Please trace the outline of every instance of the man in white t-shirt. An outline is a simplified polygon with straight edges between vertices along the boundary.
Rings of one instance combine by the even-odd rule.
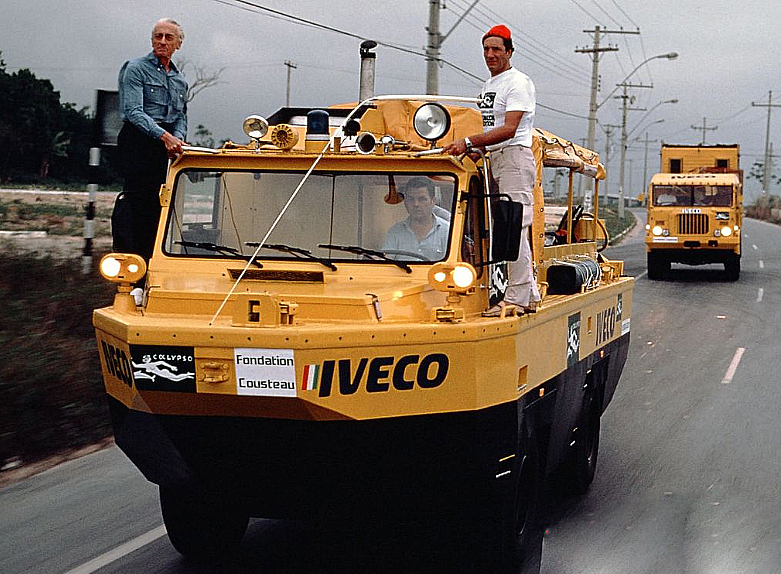
[[[526,312],[533,312],[540,299],[540,295],[533,272],[529,234],[533,213],[533,190],[536,179],[536,171],[533,154],[531,150],[533,125],[536,102],[534,85],[530,78],[510,65],[510,59],[513,53],[513,44],[510,30],[505,25],[497,25],[490,29],[482,38],[484,58],[491,76],[483,85],[480,104],[483,122],[483,132],[455,141],[444,148],[445,152],[454,155],[462,155],[469,148],[482,148],[491,152],[491,171],[500,191],[523,205],[523,225],[518,260],[508,262],[508,284],[504,300],[483,314],[487,316],[498,316],[503,306],[511,304]]]

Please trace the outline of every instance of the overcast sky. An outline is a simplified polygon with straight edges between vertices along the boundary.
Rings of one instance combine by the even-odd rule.
[[[577,142],[586,137],[592,56],[574,50],[592,46],[594,35],[583,32],[598,25],[609,30],[640,30],[641,34],[612,34],[602,39],[619,50],[602,54],[600,65],[601,86],[597,150],[605,157],[605,125],[621,125],[621,101],[605,97],[645,59],[673,51],[680,53],[678,60],[653,59],[629,78],[631,83],[654,86],[630,90],[637,97],[631,107],[651,109],[660,101],[678,99],[680,103],[659,105],[650,113],[630,110],[627,123],[630,139],[649,137],[648,177],[659,168],[659,142],[697,144],[704,134],[690,126],[717,127],[705,132],[706,143],[740,143],[743,169],[764,158],[767,107],[752,107],[752,102],[767,104],[769,90],[774,92],[774,104],[781,104],[781,4],[751,0],[549,0],[545,2],[481,0],[443,43],[442,58],[456,67],[445,65],[440,71],[440,94],[477,96],[481,83],[469,75],[487,77],[479,39],[492,24],[505,23],[512,29],[517,46],[511,63],[529,75],[536,85],[539,105],[536,124]],[[150,52],[150,28],[159,17],[174,17],[185,27],[185,44],[175,56],[211,70],[222,68],[221,84],[203,92],[191,103],[189,118],[191,140],[197,124],[204,124],[219,139],[245,140],[240,128],[243,118],[255,112],[267,116],[285,104],[287,60],[297,66],[291,74],[291,106],[319,106],[357,100],[360,39],[296,23],[235,0],[171,0],[167,2],[96,0],[5,0],[0,3],[0,50],[10,72],[29,67],[39,78],[49,78],[64,101],[93,107],[96,89],[116,89],[116,73],[124,61]],[[366,1],[350,0],[253,0],[254,4],[419,53],[425,50],[429,0]],[[376,94],[426,92],[424,57],[381,45],[376,50]],[[628,153],[626,193],[636,195],[643,189],[644,143],[634,142]],[[474,0],[443,0],[440,31],[447,33]],[[613,158],[608,162],[612,192],[619,178],[619,129],[615,129]],[[781,108],[772,108],[771,139],[781,154]],[[760,186],[750,179],[746,185],[751,196]]]

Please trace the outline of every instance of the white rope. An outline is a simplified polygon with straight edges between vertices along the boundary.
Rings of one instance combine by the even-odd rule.
[[[308,178],[328,149],[332,146],[334,138],[337,134],[342,133],[343,127],[352,117],[356,111],[373,100],[379,98],[368,98],[356,106],[343,121],[339,127],[330,137],[328,141],[285,204],[254,252],[252,256],[248,259],[244,268],[225,297],[218,309],[208,324],[212,326],[234,292],[236,288],[263,246]]]

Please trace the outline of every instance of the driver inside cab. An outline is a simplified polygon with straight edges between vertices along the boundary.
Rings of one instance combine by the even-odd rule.
[[[435,204],[435,190],[432,180],[426,177],[413,177],[405,186],[402,194],[403,202],[408,214],[406,219],[395,224],[388,231],[382,249],[387,255],[399,260],[416,260],[435,261],[442,260],[446,255],[449,230],[449,222],[437,214],[441,209]]]

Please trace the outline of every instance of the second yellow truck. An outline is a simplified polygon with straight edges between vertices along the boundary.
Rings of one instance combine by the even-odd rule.
[[[726,277],[733,281],[739,279],[740,269],[743,204],[742,172],[739,168],[739,145],[692,146],[663,144],[661,151],[663,172],[653,176],[648,189],[646,236],[647,267],[649,279],[655,280],[664,278],[670,270],[672,262],[694,265],[720,263],[724,265]]]

